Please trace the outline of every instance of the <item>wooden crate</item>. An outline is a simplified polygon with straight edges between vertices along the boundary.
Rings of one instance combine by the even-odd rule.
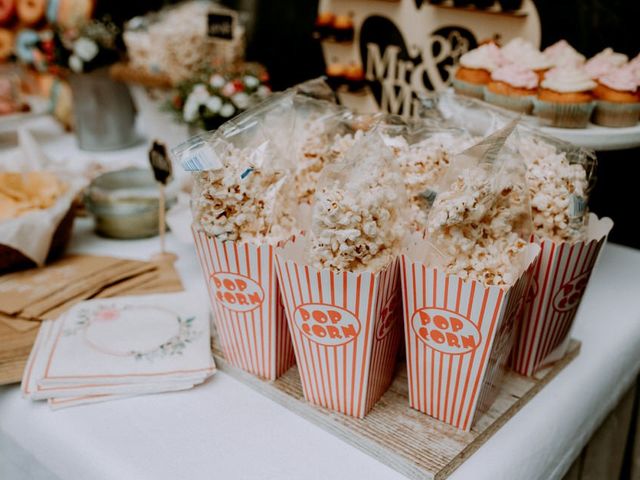
[[[217,365],[222,370],[294,412],[410,478],[421,479],[442,479],[447,477],[546,385],[579,353],[581,343],[572,340],[566,356],[560,361],[538,373],[535,378],[527,378],[512,372],[507,374],[501,391],[489,411],[478,416],[470,432],[464,432],[410,408],[408,401],[408,388],[405,363],[399,363],[394,381],[388,390],[364,419],[357,419],[309,404],[304,399],[299,374],[295,366],[274,382],[264,381],[227,363],[219,346],[214,339],[212,346]]]

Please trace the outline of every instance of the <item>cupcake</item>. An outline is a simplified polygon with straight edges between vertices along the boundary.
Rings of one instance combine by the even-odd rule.
[[[354,92],[362,90],[365,84],[365,77],[363,69],[360,65],[352,64],[345,69],[344,74],[345,81],[348,87],[349,91]]]
[[[457,93],[483,99],[484,95],[484,86],[488,84],[491,80],[491,72],[498,68],[506,63],[502,56],[499,48],[493,43],[487,43],[462,55],[459,62],[459,66],[455,73],[453,81],[453,86]]]
[[[338,63],[330,63],[326,69],[327,83],[335,90],[340,86],[345,83],[345,78],[346,68],[344,64]]]
[[[507,61],[532,70],[539,76],[541,81],[544,76],[545,72],[551,68],[553,64],[546,55],[541,52],[529,42],[519,37],[512,40],[501,49],[502,54]]]
[[[628,57],[623,54],[614,52],[611,48],[607,48],[602,51],[587,61],[583,68],[592,79],[596,79],[607,74],[613,70],[622,66],[627,63]]]
[[[354,37],[354,27],[352,19],[349,15],[337,15],[333,23],[333,33],[336,41],[341,42],[349,42],[353,41]]]
[[[593,122],[599,125],[610,127],[624,127],[633,126],[637,123],[640,110],[640,91],[638,78],[631,65],[627,65],[600,77],[594,90],[594,96],[597,100],[593,118]]]
[[[594,107],[593,90],[597,85],[582,68],[570,67],[558,67],[547,72],[538,92],[538,98],[534,100],[534,114],[549,121],[551,126],[567,128],[584,128],[587,124]]]
[[[578,67],[584,65],[586,60],[585,56],[576,51],[567,41],[563,39],[546,48],[543,53],[547,58],[555,67],[572,66]]]
[[[491,80],[485,88],[485,100],[490,103],[515,111],[523,113],[530,113],[533,107],[533,100],[536,96],[539,80],[538,75],[532,70],[516,64],[511,64],[499,68],[493,71],[491,75]]]
[[[315,23],[315,32],[318,38],[324,39],[330,36],[331,34],[333,23],[335,19],[335,15],[331,12],[321,12],[318,16]]]

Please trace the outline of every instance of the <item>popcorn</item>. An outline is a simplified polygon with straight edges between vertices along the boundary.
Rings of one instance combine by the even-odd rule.
[[[451,173],[452,179],[448,188],[438,194],[430,211],[427,223],[429,238],[437,252],[441,255],[446,273],[456,275],[465,280],[476,280],[488,285],[509,286],[516,281],[521,270],[519,258],[526,246],[531,219],[527,188],[524,180],[525,170],[519,159],[508,153],[500,158],[483,164],[473,157],[474,153],[465,153],[466,158],[460,160],[458,171]],[[469,165],[470,158],[477,163]]]
[[[527,180],[532,211],[534,232],[539,236],[559,242],[580,240],[584,233],[584,205],[588,187],[587,172],[582,164],[570,164],[566,154],[556,149],[553,145],[532,137],[525,137],[520,140],[519,149],[527,165]]]
[[[410,216],[412,229],[419,230],[426,226],[428,213],[431,203],[428,192],[434,191],[448,168],[453,155],[469,147],[475,140],[469,136],[442,132],[436,133],[421,141],[411,144],[401,135],[391,137],[387,135],[383,136],[385,143],[392,151],[396,157],[400,168],[405,177],[405,184],[409,198],[411,212]]]
[[[194,221],[208,234],[223,240],[276,243],[289,237],[295,225],[291,209],[295,203],[285,187],[288,175],[284,171],[262,166],[263,162],[258,160],[256,150],[248,148],[240,149],[227,142],[218,142],[216,151],[223,165],[222,169],[201,171],[196,174],[192,203]]]
[[[307,203],[311,204],[316,191],[316,187],[322,171],[325,166],[339,161],[344,155],[365,133],[361,130],[357,130],[354,134],[348,133],[343,135],[337,134],[332,138],[330,134],[331,130],[328,126],[326,119],[319,118],[306,122],[304,131],[306,135],[297,153],[296,190],[299,203]]]
[[[332,147],[342,148],[352,141],[356,141],[343,161],[327,168],[322,177],[322,187],[316,192],[309,249],[310,263],[317,268],[327,268],[340,272],[378,271],[387,266],[395,257],[406,227],[402,210],[404,203],[402,174],[393,167],[393,157],[378,134],[357,132],[352,136],[339,137]]]

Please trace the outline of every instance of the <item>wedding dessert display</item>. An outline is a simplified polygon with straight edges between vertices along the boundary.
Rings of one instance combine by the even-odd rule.
[[[599,217],[633,204],[634,170],[609,164],[640,146],[640,63],[628,9],[621,5],[597,12],[533,0],[320,0],[312,6],[291,2],[285,10],[265,1],[180,0],[148,2],[98,2],[94,0],[0,0],[0,435],[10,440],[8,477],[21,476],[23,449],[56,477],[196,477],[206,472],[222,478],[384,477],[390,468],[403,478],[543,478],[589,472],[600,479],[633,469],[634,381],[640,367],[637,285],[640,281],[640,254],[614,243],[636,243],[628,221]],[[598,449],[585,440],[610,440],[613,422],[622,468],[605,475],[587,458]],[[545,455],[527,455],[527,443],[544,446]],[[631,428],[616,425],[623,415]]]
[[[637,125],[640,108],[640,78],[637,74],[637,60],[629,61],[628,57],[607,48],[588,60],[563,39],[541,52],[523,38],[515,38],[502,47],[492,43],[484,44],[462,55],[452,84],[458,93],[482,99],[504,108],[524,113],[532,113],[546,124],[554,127],[571,128],[585,128],[590,120],[595,124],[610,127],[628,127]]]

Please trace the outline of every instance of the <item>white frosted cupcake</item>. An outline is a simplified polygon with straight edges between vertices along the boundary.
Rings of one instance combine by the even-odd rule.
[[[572,67],[556,68],[549,71],[541,83],[537,98],[534,102],[534,114],[546,120],[553,126],[567,128],[584,128],[588,122],[595,105],[593,93],[596,84],[583,69]]]
[[[567,41],[563,39],[546,48],[543,53],[555,67],[570,66],[574,66],[576,67],[584,65],[586,58],[571,46]]]
[[[452,81],[455,90],[458,93],[482,99],[484,94],[484,86],[490,82],[491,78],[491,72],[498,68],[506,63],[498,47],[492,43],[488,43],[480,46],[466,53],[460,58],[459,65]]]

